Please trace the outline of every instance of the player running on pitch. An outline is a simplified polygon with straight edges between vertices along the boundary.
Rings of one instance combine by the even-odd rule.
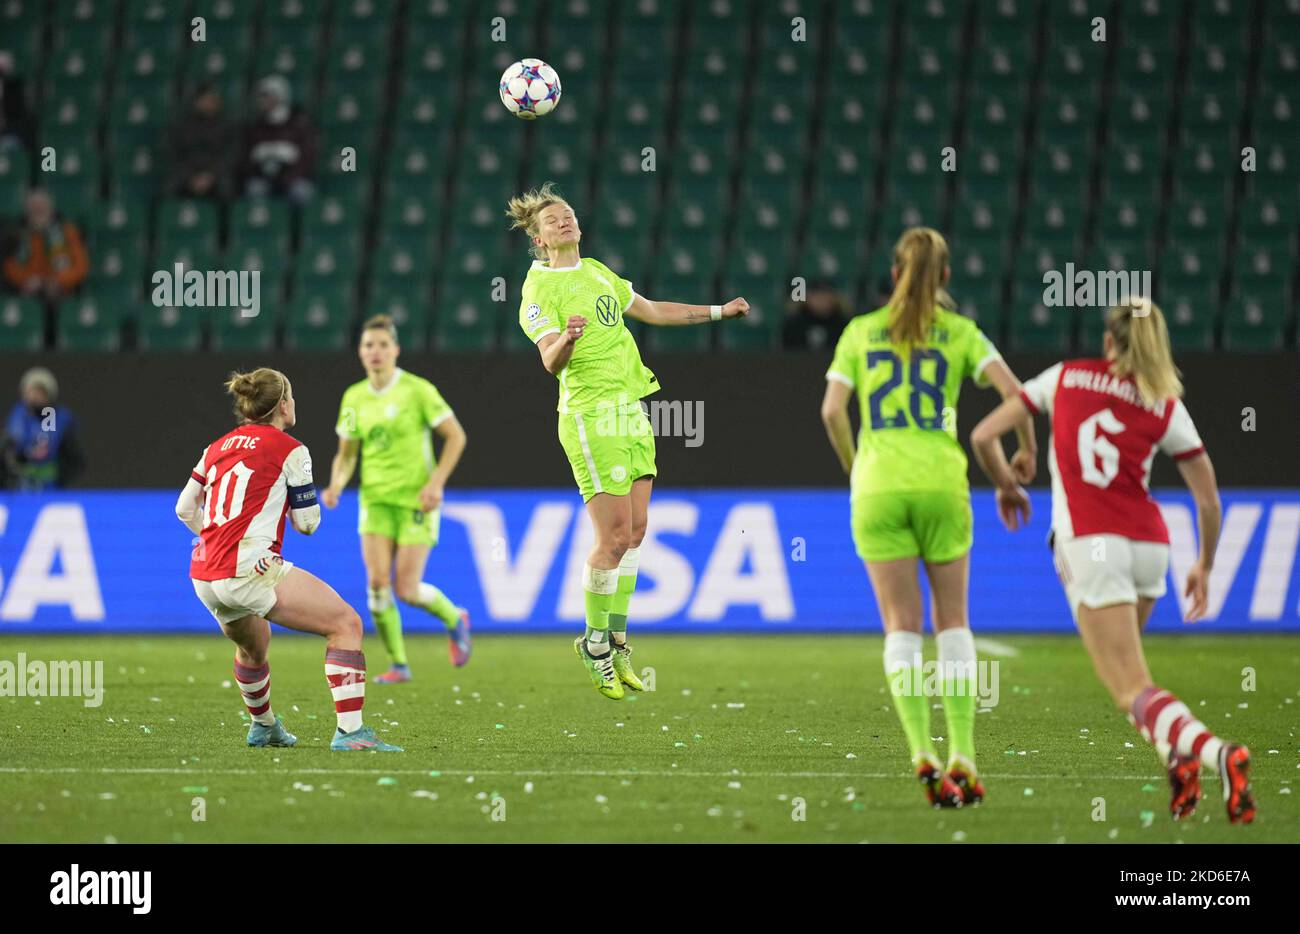
[[[916,774],[933,806],[961,807],[984,799],[975,764],[976,653],[966,611],[972,524],[966,457],[956,437],[956,406],[962,382],[968,377],[981,386],[993,385],[1004,398],[1013,397],[1020,385],[991,343],[972,321],[938,306],[951,303],[944,290],[950,276],[948,245],[937,231],[911,227],[896,243],[893,260],[894,291],[887,306],[853,319],[841,335],[829,370],[821,414],[832,446],[851,482],[851,524],[858,555],[864,560],[885,628],[884,665],[894,703],[906,736]],[[923,602],[918,580],[918,559],[924,563],[932,594],[932,615],[951,750],[945,772],[931,742],[930,699],[923,688],[922,638]],[[1032,425],[1023,427],[1015,467],[1027,481],[1033,477],[1036,454]],[[847,409],[852,393],[858,394],[861,426],[855,447]]]
[[[365,665],[360,617],[328,584],[280,557],[286,514],[300,533],[311,535],[320,521],[308,449],[284,431],[295,424],[296,408],[289,380],[277,370],[261,367],[250,373],[233,373],[225,388],[234,398],[240,425],[205,448],[176,504],[176,515],[200,538],[192,556],[190,575],[197,595],[236,646],[234,669],[241,694],[252,720],[247,738],[248,746],[294,746],[297,741],[271,709],[268,650],[271,633],[268,620],[285,627],[326,637],[325,672],[336,710],[337,726],[331,750],[402,751],[399,747],[380,741],[362,719],[365,690]]]
[[[1200,541],[1199,556],[1185,582],[1186,622],[1195,622],[1207,612],[1207,588],[1220,530],[1221,511],[1214,469],[1181,398],[1183,390],[1161,309],[1142,297],[1108,311],[1102,358],[1064,360],[1026,383],[1018,396],[1007,400],[977,426],[971,440],[978,463],[997,487],[998,510],[1008,528],[1015,531],[1029,512],[1029,501],[1007,468],[1000,441],[1002,433],[1029,425],[1032,414],[1047,413],[1051,418],[1050,467],[1053,494],[1052,541],[1056,567],[1084,644],[1103,685],[1146,740],[1153,743],[1167,769],[1172,790],[1171,812],[1175,820],[1190,817],[1200,798],[1199,765],[1219,770],[1230,823],[1251,823],[1256,811],[1249,780],[1249,749],[1218,739],[1174,694],[1154,684],[1142,651],[1141,632],[1158,598],[1166,592],[1170,534],[1148,490],[1150,467],[1157,450],[1173,457],[1196,502]]]
[[[355,470],[359,455],[362,459],[358,524],[368,581],[368,603],[374,624],[392,658],[392,669],[374,679],[378,683],[400,683],[412,679],[392,584],[395,580],[397,600],[435,615],[447,628],[451,661],[457,667],[467,664],[471,651],[469,612],[453,603],[438,587],[422,580],[429,554],[438,541],[444,489],[466,446],[467,436],[454,414],[432,383],[395,365],[400,352],[395,324],[389,316],[377,315],[364,324],[358,352],[367,376],[344,391],[336,430],[340,444],[332,464],[330,485],[321,493],[324,504],[333,509]],[[444,440],[441,457],[435,460],[430,429]]]
[[[612,700],[624,697],[624,685],[637,692],[645,688],[631,666],[626,617],[635,584],[656,465],[653,433],[639,400],[660,388],[656,376],[644,365],[625,319],[629,317],[654,325],[693,325],[746,315],[750,307],[743,297],[712,306],[650,301],[602,263],[579,254],[581,230],[573,208],[548,184],[510,200],[506,214],[531,238],[535,260],[523,285],[519,325],[538,348],[544,367],[559,380],[559,436],[595,530],[595,542],[583,570],[586,630],[573,644],[598,691]]]

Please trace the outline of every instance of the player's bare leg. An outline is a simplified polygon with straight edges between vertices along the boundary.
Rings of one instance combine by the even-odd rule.
[[[630,546],[632,523],[631,494],[618,496],[607,493],[597,493],[587,502],[586,507],[595,532],[595,540],[584,570],[586,632],[574,642],[575,652],[583,663],[595,687],[606,697],[617,700],[624,697],[623,684],[615,670],[609,641],[609,611],[617,588],[620,562]]]
[[[977,684],[977,658],[968,616],[969,553],[955,560],[941,563],[926,562],[925,566],[931,587],[933,624],[941,673],[942,699],[948,730],[950,752],[947,765],[947,775],[962,791],[965,804],[979,804],[986,794],[978,778],[975,760],[974,728]]]
[[[1249,782],[1250,755],[1246,747],[1228,743],[1211,733],[1173,693],[1154,685],[1144,658],[1140,637],[1140,622],[1151,610],[1134,604],[1118,604],[1101,608],[1079,607],[1078,627],[1098,676],[1120,710],[1125,711],[1143,737],[1154,744],[1169,773],[1171,788],[1171,815],[1177,820],[1191,815],[1199,799],[1199,763],[1219,771],[1229,818],[1232,823],[1253,821],[1255,806]]]
[[[396,547],[395,580],[397,597],[402,602],[429,612],[439,619],[446,627],[449,639],[449,653],[453,665],[460,668],[468,662],[471,652],[470,621],[467,609],[456,605],[438,588],[423,579],[431,548],[427,545],[415,544],[401,544]]]
[[[337,718],[337,731],[330,747],[335,750],[402,751],[399,747],[382,742],[362,720],[365,690],[365,662],[362,650],[362,624],[359,616],[330,586],[302,568],[293,567],[276,586],[276,603],[268,615],[271,621],[284,627],[323,636],[326,640],[325,674],[333,697]]]
[[[392,660],[392,666],[389,671],[374,678],[375,683],[387,684],[408,681],[411,677],[405,651],[400,614],[391,584],[396,546],[394,539],[374,533],[362,533],[361,538],[362,554],[367,573],[367,602],[373,624]]]
[[[255,615],[250,615],[222,626],[223,633],[236,644],[234,666],[235,678],[252,721],[247,738],[247,745],[254,747],[290,747],[296,744],[296,737],[285,729],[282,722],[271,710],[271,686],[268,651],[271,634],[268,620]]]
[[[648,508],[653,486],[653,477],[639,477],[633,482],[630,494],[631,524],[629,544],[620,561],[617,588],[612,600],[609,612],[609,632],[614,668],[620,680],[628,689],[638,692],[645,691],[645,686],[634,670],[630,660],[632,650],[627,640],[628,611],[631,598],[634,592],[639,568],[640,548],[648,523]]]
[[[922,630],[923,608],[915,557],[896,560],[865,562],[885,630],[884,665],[888,686],[907,739],[913,767],[931,805],[937,807],[959,807],[965,802],[962,792],[945,773],[931,742],[929,699],[925,694],[922,655]]]

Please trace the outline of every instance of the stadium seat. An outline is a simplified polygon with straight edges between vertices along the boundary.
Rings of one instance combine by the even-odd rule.
[[[143,305],[136,324],[136,338],[139,349],[149,351],[195,351],[201,348],[205,318],[204,309],[169,306],[156,306],[150,302]]]
[[[211,318],[213,350],[225,351],[265,351],[274,348],[276,337],[276,316],[274,310],[277,303],[265,302],[256,315],[251,315],[238,308],[217,308],[212,310]]]
[[[406,350],[423,350],[428,342],[432,312],[431,292],[426,283],[418,281],[389,282],[382,277],[372,280],[371,290],[360,317],[363,321],[374,315],[387,314],[393,318],[398,328],[400,345]]]
[[[1282,349],[1285,328],[1288,318],[1287,290],[1284,284],[1278,280],[1265,284],[1243,284],[1237,287],[1227,304],[1224,318],[1223,339],[1225,349],[1235,351],[1274,351]]]
[[[34,299],[11,296],[0,296],[0,350],[9,351],[37,351],[42,348],[44,340],[44,310],[40,302]]]
[[[487,351],[495,348],[497,324],[503,305],[492,301],[492,288],[491,277],[485,274],[474,276],[456,276],[444,278],[441,282],[437,302],[438,313],[435,319],[433,333],[433,346],[440,350],[455,351]],[[517,312],[517,304],[509,309],[511,313]]]
[[[350,290],[339,291],[317,286],[288,303],[285,327],[285,341],[288,348],[294,350],[341,350],[350,344],[354,313],[354,299]]]

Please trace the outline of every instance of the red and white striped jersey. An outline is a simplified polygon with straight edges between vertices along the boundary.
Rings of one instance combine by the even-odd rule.
[[[193,552],[190,573],[192,579],[210,581],[244,576],[252,571],[259,559],[281,552],[284,524],[295,492],[304,489],[314,495],[310,456],[306,446],[274,426],[249,424],[236,428],[205,448],[191,475],[203,488],[202,527],[199,546]]]
[[[1178,459],[1192,458],[1205,450],[1191,418],[1181,400],[1172,398],[1149,404],[1140,399],[1133,379],[1114,376],[1106,359],[1064,360],[1022,385],[1021,398],[1032,413],[1048,412],[1052,421],[1049,461],[1053,492],[1052,530],[1064,539],[1093,534],[1117,534],[1133,540],[1169,543],[1168,529],[1148,489],[1151,467],[1157,450]]]

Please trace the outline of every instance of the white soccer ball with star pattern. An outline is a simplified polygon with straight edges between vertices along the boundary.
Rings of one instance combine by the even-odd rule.
[[[559,76],[551,66],[537,58],[527,58],[510,65],[502,75],[500,82],[500,96],[503,103],[510,112],[521,119],[531,120],[549,113],[557,107],[561,94],[561,86]]]

